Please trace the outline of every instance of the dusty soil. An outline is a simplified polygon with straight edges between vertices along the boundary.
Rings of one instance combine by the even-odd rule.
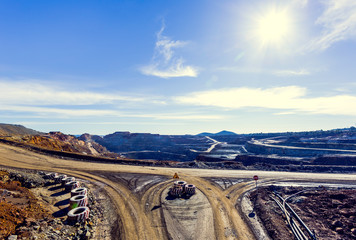
[[[16,181],[10,181],[9,173],[4,171],[0,171],[0,197],[1,195],[0,204],[0,239],[5,239],[7,236],[15,234],[22,238],[27,237],[28,233],[19,231],[19,227],[30,225],[37,220],[42,219],[51,220],[52,218],[51,214],[46,210],[29,189],[22,187],[20,182]]]
[[[0,205],[0,239],[6,239],[11,235],[17,235],[18,239],[113,239],[120,239],[120,233],[117,226],[120,226],[118,217],[113,210],[113,204],[104,191],[102,185],[84,180],[78,179],[83,187],[89,188],[88,197],[90,210],[91,210],[89,219],[79,224],[72,224],[67,221],[67,215],[69,203],[70,193],[64,191],[64,189],[60,184],[56,184],[51,180],[42,181],[42,185],[29,189],[21,186],[20,181],[13,181],[14,178],[20,179],[23,184],[32,186],[37,185],[36,181],[43,178],[37,172],[31,171],[22,171],[11,169],[4,171],[0,171],[0,194],[1,198]]]
[[[240,197],[247,191],[254,187],[253,175],[259,175],[261,182],[276,181],[297,180],[304,181],[313,179],[322,182],[335,182],[336,180],[355,183],[356,175],[293,173],[220,170],[184,169],[135,166],[94,162],[86,162],[60,158],[47,155],[43,155],[12,146],[0,144],[0,165],[9,167],[56,172],[70,175],[91,183],[103,191],[99,195],[100,205],[107,206],[101,213],[104,218],[117,217],[114,223],[108,221],[104,223],[106,230],[116,234],[112,239],[169,239],[168,229],[172,226],[166,224],[166,217],[163,212],[163,202],[160,197],[164,195],[163,191],[172,184],[172,176],[177,172],[181,179],[197,186],[208,201],[213,214],[212,219],[215,239],[255,239],[247,224],[242,218],[238,208]],[[102,236],[97,235],[96,239],[111,239],[106,235]],[[208,178],[215,178],[215,182]],[[111,201],[104,200],[110,197]]]
[[[173,198],[167,195],[169,190],[168,187],[163,193],[161,197],[162,208],[165,221],[170,238],[171,239],[184,239],[191,240],[195,239],[200,240],[216,239],[214,230],[213,217],[213,213],[208,200],[204,194],[200,190],[196,190],[196,194],[187,199],[183,198]]]
[[[254,205],[254,209],[264,225],[269,235],[273,239],[292,239],[294,238],[286,222],[284,215],[278,206],[270,197],[275,190],[285,198],[304,189],[305,191],[290,199],[289,204],[310,229],[315,232],[317,239],[329,240],[342,239],[356,239],[356,189],[326,189],[322,187],[313,189],[298,187],[278,187],[272,186],[260,188],[250,194],[250,200]]]

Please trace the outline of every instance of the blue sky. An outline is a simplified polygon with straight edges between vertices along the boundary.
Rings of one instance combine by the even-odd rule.
[[[118,131],[145,132],[168,134],[196,134],[204,131],[217,132],[225,129],[240,133],[291,131],[329,129],[353,126],[356,122],[356,0],[330,0],[232,1],[228,0],[214,1],[79,1],[0,1],[0,122],[19,124],[41,131],[59,130],[71,134],[89,133],[96,134],[106,134]]]

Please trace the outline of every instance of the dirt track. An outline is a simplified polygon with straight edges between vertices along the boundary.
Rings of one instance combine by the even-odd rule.
[[[254,187],[254,183],[251,179],[253,175],[258,174],[263,182],[286,180],[302,181],[311,180],[319,182],[356,182],[356,175],[352,174],[347,175],[339,174],[315,174],[295,173],[218,170],[180,169],[107,164],[84,162],[67,160],[42,155],[19,148],[0,144],[0,165],[10,167],[50,171],[67,174],[88,180],[103,187],[112,199],[115,205],[113,209],[121,219],[121,224],[117,229],[121,233],[116,235],[124,239],[177,239],[172,230],[173,224],[180,219],[178,210],[173,214],[167,214],[167,210],[180,208],[184,211],[194,211],[186,213],[191,224],[200,224],[199,219],[191,216],[197,210],[193,207],[189,209],[184,207],[185,202],[165,202],[162,198],[173,181],[172,176],[176,171],[181,179],[197,186],[201,195],[187,204],[193,206],[197,203],[204,204],[204,210],[201,217],[213,216],[212,222],[213,228],[207,230],[212,239],[255,239],[252,232],[244,221],[237,208],[241,195]],[[231,179],[237,179],[226,184],[226,180],[223,187],[218,183],[223,179]],[[198,237],[191,236],[191,239],[198,239]],[[183,205],[177,207],[177,203]]]

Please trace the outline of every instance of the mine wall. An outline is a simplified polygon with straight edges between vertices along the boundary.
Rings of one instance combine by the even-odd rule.
[[[242,164],[246,166],[253,165],[257,163],[266,163],[274,165],[288,165],[290,164],[295,165],[306,164],[310,164],[310,161],[302,160],[297,160],[285,158],[274,158],[265,156],[247,155],[238,155],[235,159],[235,161],[241,162]]]
[[[332,149],[351,150],[356,150],[356,144],[350,143],[308,143],[297,142],[293,143],[289,146],[294,146],[304,148],[319,148]]]
[[[313,160],[312,163],[315,165],[335,165],[352,166],[356,166],[356,156],[348,156],[332,155],[329,155],[325,156],[319,157]]]
[[[356,156],[356,151],[349,150],[321,149],[295,147],[281,146],[268,145],[249,141],[245,146],[245,147],[249,152],[257,154],[267,154],[265,155],[275,154],[284,156],[303,157],[310,157],[314,156],[314,157],[323,155],[332,154],[355,154]]]

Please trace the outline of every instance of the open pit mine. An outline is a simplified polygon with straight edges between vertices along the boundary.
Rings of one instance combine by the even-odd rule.
[[[112,155],[104,148],[84,141],[62,136],[62,140],[48,135],[40,135],[57,148],[71,142],[71,152],[54,149],[42,148],[25,142],[32,137],[3,138],[0,147],[0,239],[194,239],[356,239],[356,174],[335,172],[331,173],[272,171],[264,171],[256,169],[240,169],[184,168],[178,164],[157,165],[151,161],[140,161]],[[291,145],[291,138],[265,140],[255,144],[275,145],[282,142]],[[208,147],[199,150],[209,156],[207,149],[218,147],[222,139],[213,141],[203,137],[210,143]],[[89,154],[91,147],[96,148],[95,157]],[[225,150],[231,151],[231,146],[225,146]],[[240,146],[240,151],[244,151],[245,146]],[[82,147],[75,147],[74,141]],[[107,156],[98,156],[103,152]]]

